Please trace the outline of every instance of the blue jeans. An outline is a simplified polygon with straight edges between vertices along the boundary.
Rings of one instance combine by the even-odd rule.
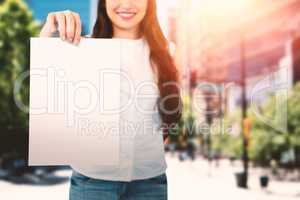
[[[147,179],[138,180],[134,180],[130,182],[114,181],[96,179],[85,176],[79,173],[80,172],[73,171],[70,182],[69,200],[167,200],[167,178],[165,173],[161,175]]]

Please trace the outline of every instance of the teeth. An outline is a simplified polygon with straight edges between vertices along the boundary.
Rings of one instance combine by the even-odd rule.
[[[122,17],[127,18],[131,17],[135,15],[135,13],[117,13]]]

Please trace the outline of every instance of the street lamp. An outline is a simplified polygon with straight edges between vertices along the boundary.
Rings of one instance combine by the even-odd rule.
[[[242,93],[241,97],[242,117],[241,123],[242,129],[243,149],[243,166],[244,170],[242,175],[242,179],[240,185],[240,187],[247,188],[248,176],[248,165],[249,161],[248,154],[248,138],[246,137],[245,128],[245,124],[244,122],[247,117],[247,106],[246,87],[246,71],[245,46],[244,34],[242,32],[241,37],[240,45],[241,71],[241,83]]]

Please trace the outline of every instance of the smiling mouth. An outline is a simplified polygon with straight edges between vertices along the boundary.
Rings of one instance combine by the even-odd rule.
[[[117,15],[123,19],[124,20],[129,20],[133,18],[136,14],[135,12],[117,12]]]

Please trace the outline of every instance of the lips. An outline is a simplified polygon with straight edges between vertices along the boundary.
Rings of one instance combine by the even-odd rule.
[[[124,20],[129,20],[133,18],[136,14],[135,12],[121,11],[116,13],[118,14],[119,18],[120,17]]]

